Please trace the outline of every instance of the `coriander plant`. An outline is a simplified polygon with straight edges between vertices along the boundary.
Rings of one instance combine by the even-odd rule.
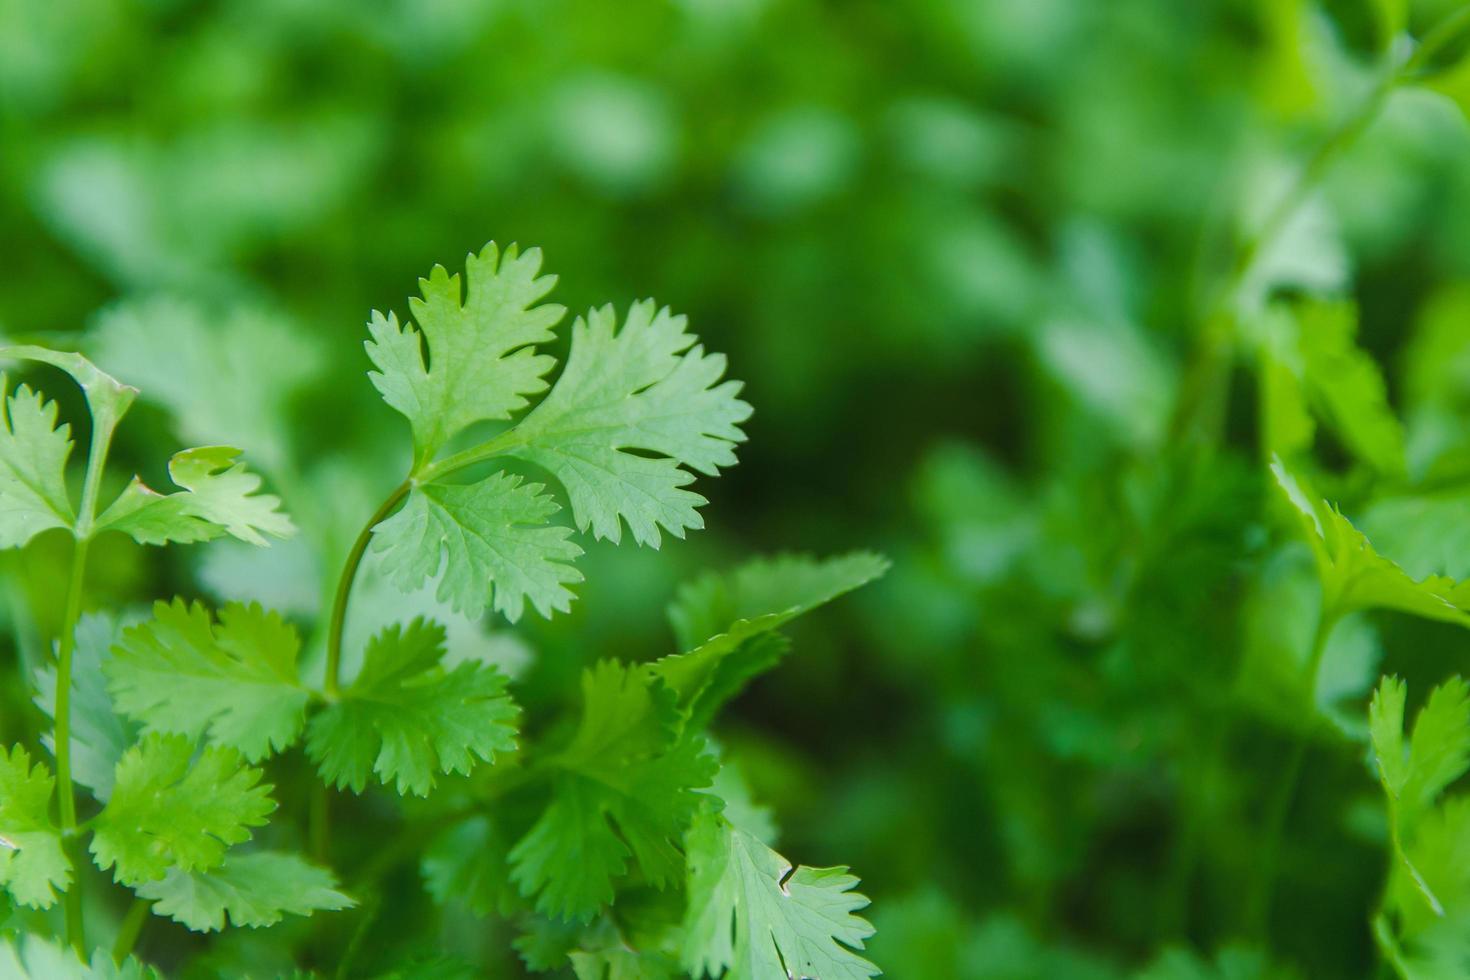
[[[583,672],[567,717],[533,718],[518,705],[508,674],[476,650],[457,650],[453,632],[431,614],[406,616],[353,645],[349,628],[369,555],[392,584],[445,616],[517,622],[529,607],[545,618],[570,609],[585,537],[650,546],[704,525],[694,480],[733,465],[750,410],[721,355],[705,351],[680,317],[650,301],[593,309],[573,323],[564,365],[545,352],[566,310],[545,300],[556,280],[541,273],[541,253],[489,244],[456,275],[436,266],[410,304],[412,320],[374,313],[368,325],[369,380],[407,423],[413,445],[406,473],[346,538],[334,533],[342,508],[331,490],[313,502],[281,441],[261,440],[266,472],[305,507],[302,529],[318,564],[338,568],[323,617],[273,611],[246,597],[215,607],[190,595],[159,599],[149,611],[89,610],[88,555],[98,537],[114,531],[150,546],[203,544],[226,536],[261,548],[298,531],[235,448],[208,446],[177,452],[167,464],[174,491],[158,492],[136,477],[119,488],[108,463],[114,433],[140,393],[79,355],[23,345],[0,348],[6,362],[57,367],[82,388],[88,418],[85,465],[69,473],[74,429],[35,387],[5,381],[0,432],[0,546],[16,549],[53,530],[73,540],[54,655],[25,678],[46,721],[33,742],[0,749],[0,895],[14,906],[21,938],[0,948],[0,976],[151,976],[232,968],[230,943],[186,941],[173,924],[146,965],[132,954],[156,916],[200,934],[277,926],[272,948],[282,976],[476,976],[427,940],[395,961],[381,962],[365,941],[377,927],[384,884],[403,864],[419,866],[424,900],[507,925],[527,970],[569,970],[579,977],[872,978],[879,970],[860,953],[873,928],[857,914],[867,903],[847,869],[796,866],[772,848],[773,828],[710,734],[720,708],[787,653],[786,623],[883,574],[887,562],[868,552],[821,560],[794,555],[766,558],[686,584],[670,607],[678,648],[636,663],[604,658]],[[229,357],[198,354],[210,344],[235,342],[167,319],[115,317],[100,328],[100,360],[158,376],[164,406],[178,408],[172,356],[206,374],[286,356],[270,373],[293,372],[286,338],[259,338],[244,324]],[[266,394],[241,410],[241,431],[267,431],[250,420],[270,411]],[[179,424],[215,431],[232,427],[228,412]],[[378,841],[368,856],[340,837]]]

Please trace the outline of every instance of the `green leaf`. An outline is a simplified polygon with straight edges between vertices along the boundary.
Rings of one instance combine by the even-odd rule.
[[[1470,919],[1470,798],[1460,796],[1449,800],[1423,817],[1405,851],[1407,874],[1395,874],[1389,893],[1399,914],[1402,935],[1410,937],[1446,919],[1460,924],[1459,946],[1470,954],[1470,943],[1462,928]]]
[[[549,618],[554,611],[568,611],[573,595],[565,586],[583,579],[571,563],[583,550],[568,539],[572,529],[545,524],[560,508],[539,484],[524,483],[516,476],[498,472],[470,486],[426,484],[414,489],[403,509],[376,527],[373,546],[401,590],[409,592],[444,570],[437,589],[438,598],[466,616],[479,617],[491,605],[513,623],[519,619],[528,599],[541,615]]]
[[[1470,583],[1460,583],[1442,576],[1430,576],[1417,581],[1391,560],[1379,555],[1365,536],[1335,508],[1323,501],[1277,459],[1270,465],[1277,487],[1295,512],[1304,535],[1313,551],[1324,592],[1324,607],[1333,615],[1341,615],[1360,609],[1387,608],[1441,621],[1470,625]]]
[[[513,878],[523,894],[536,899],[536,908],[545,915],[586,921],[613,898],[613,880],[626,873],[628,852],[609,825],[609,814],[598,788],[590,779],[569,778],[558,780],[552,800],[530,831],[518,842],[510,854]]]
[[[108,692],[104,665],[120,632],[117,623],[108,615],[88,614],[81,618],[76,629],[73,659],[70,740],[71,744],[73,781],[90,789],[97,800],[105,803],[111,794],[117,762],[136,736],[136,726],[118,715]],[[48,663],[37,671],[35,704],[53,720],[57,675],[56,664]],[[49,734],[42,737],[48,749],[55,753],[53,737]]]
[[[163,879],[144,883],[137,890],[139,896],[154,902],[153,912],[176,920],[195,932],[221,931],[228,921],[234,927],[260,928],[277,924],[286,914],[309,916],[316,911],[349,909],[357,903],[340,891],[332,873],[293,854],[267,851],[230,855],[216,868],[186,872],[173,868]]]
[[[211,741],[236,748],[253,763],[292,745],[302,730],[309,693],[299,684],[296,661],[301,641],[295,629],[258,605],[226,604],[216,624],[202,603],[187,604],[180,598],[154,604],[154,619],[124,631],[106,670],[119,711],[143,723],[145,731],[184,735],[195,741],[207,733]]]
[[[699,738],[677,736],[677,713],[671,691],[641,670],[605,660],[583,674],[584,713],[569,746],[553,760],[557,768],[551,801],[536,823],[511,851],[512,876],[524,896],[535,898],[538,911],[551,916],[586,921],[613,898],[615,880],[627,873],[629,857],[636,861],[647,881],[662,889],[678,875],[683,862],[676,847],[703,797],[696,791],[710,785],[718,766]]]
[[[22,384],[11,393],[6,375],[0,374],[0,457],[0,548],[22,547],[38,534],[51,528],[72,528],[75,518],[65,480],[66,463],[72,447],[69,424],[57,425],[57,403],[44,400],[41,394]]]
[[[82,962],[72,949],[34,934],[24,934],[12,940],[0,940],[0,976],[7,980],[165,980],[161,973],[130,956],[117,965],[106,950],[94,951],[90,964]]]
[[[26,749],[16,745],[8,752],[0,747],[0,884],[17,903],[34,908],[48,908],[56,901],[58,891],[65,891],[71,883],[72,869],[62,847],[60,834],[47,815],[55,780],[41,762],[32,766]]]
[[[135,478],[97,520],[97,531],[112,530],[128,534],[143,545],[159,545],[171,542],[188,543],[211,540],[226,534],[255,545],[265,546],[264,534],[285,538],[296,531],[289,518],[278,510],[280,501],[273,495],[257,493],[262,480],[238,462],[239,449],[217,446],[184,450],[174,455],[169,464],[170,479],[183,490],[161,495]]]
[[[727,573],[708,573],[680,588],[668,611],[680,650],[692,650],[723,634],[752,635],[752,631],[773,630],[810,611],[881,577],[891,565],[886,558],[871,552],[860,551],[825,559],[797,554],[781,554],[752,560]]]
[[[1434,803],[1441,793],[1470,767],[1470,686],[1457,676],[1434,689],[1416,718],[1406,750],[1402,736],[1406,687],[1400,679],[1386,676],[1380,684],[1369,710],[1372,743],[1381,781],[1390,802],[1390,830],[1395,858],[1391,887],[1402,894],[1416,893],[1420,899],[1400,901],[1401,907],[1428,908],[1442,916],[1448,907],[1438,885],[1446,871],[1431,864],[1445,858],[1432,847],[1425,853],[1419,837],[1434,820]],[[1470,882],[1470,866],[1462,872]]]
[[[1369,707],[1369,725],[1372,746],[1381,781],[1390,797],[1399,798],[1410,773],[1409,759],[1403,741],[1404,714],[1407,692],[1406,684],[1398,677],[1386,676],[1380,682]]]
[[[94,424],[94,434],[99,431],[109,437],[119,421],[127,412],[138,394],[137,388],[123,384],[78,353],[56,351],[33,345],[0,346],[0,360],[11,359],[26,360],[49,364],[69,374],[84,392]]]
[[[527,396],[545,390],[544,375],[555,365],[553,357],[536,353],[533,346],[550,340],[566,309],[554,304],[537,304],[555,286],[555,276],[538,276],[543,256],[535,247],[522,254],[513,243],[502,255],[493,241],[478,254],[466,257],[467,294],[461,303],[461,279],[437,265],[420,284],[423,298],[409,301],[418,329],[375,311],[368,326],[372,338],[365,347],[377,370],[368,375],[388,403],[407,417],[413,430],[416,464],[428,462],[451,437],[477,421],[508,419],[527,404]]]
[[[1411,815],[1427,811],[1442,791],[1470,768],[1470,685],[1454,676],[1434,689],[1415,720],[1404,768],[1396,772],[1390,760],[1387,770],[1401,777],[1391,782],[1385,779],[1385,785],[1399,799],[1401,819],[1407,825]],[[1402,715],[1403,684],[1391,678],[1379,691],[1386,693],[1382,723],[1387,728],[1395,709]],[[1380,754],[1380,768],[1383,772],[1385,755],[1395,749],[1394,741],[1389,740],[1383,743],[1384,754]],[[1375,753],[1380,745],[1375,737]]]
[[[194,747],[185,737],[151,735],[126,752],[118,764],[113,795],[97,819],[91,849],[99,869],[115,868],[115,879],[129,887],[164,878],[171,868],[188,872],[220,866],[229,846],[251,839],[249,828],[263,825],[276,805],[269,795],[272,786],[261,783],[262,771],[242,765],[238,751],[223,746],[208,746],[191,762]]]
[[[844,868],[797,867],[753,837],[736,829],[717,814],[703,813],[696,821],[687,839],[688,897],[682,961],[691,976],[724,977],[728,980],[762,980],[773,977],[811,977],[826,980],[864,980],[879,975],[878,968],[858,954],[874,928],[854,913],[868,905],[868,899],[853,890],[859,881]]]
[[[578,529],[617,542],[625,520],[637,543],[658,547],[661,527],[678,537],[704,525],[696,509],[705,499],[686,488],[695,478],[690,469],[710,476],[735,463],[734,446],[745,438],[738,425],[751,415],[751,407],[737,397],[741,383],[721,380],[727,364],[723,355],[706,353],[686,329],[686,320],[648,301],[633,304],[620,331],[611,305],[594,310],[574,324],[569,360],[551,392],[510,434],[506,450],[551,472],[566,490]]]
[[[1441,492],[1377,496],[1367,508],[1361,522],[1363,533],[1411,575],[1415,577],[1438,574],[1459,580],[1470,576],[1470,507],[1467,507],[1463,489],[1455,487]]]
[[[882,576],[890,564],[884,557],[868,552],[857,552],[824,560],[798,555],[782,555],[754,560],[726,575],[708,574],[681,589],[668,613],[683,654],[663,658],[650,666],[651,672],[669,686],[689,711],[696,727],[705,722],[752,677],[774,665],[786,651],[785,640],[766,636],[794,619]]]
[[[435,783],[435,773],[470,773],[476,758],[491,763],[497,754],[514,750],[518,709],[505,692],[506,678],[492,668],[477,662],[464,662],[448,672],[439,664],[445,655],[443,626],[419,618],[405,628],[397,625],[387,628],[369,643],[360,675],[336,702],[310,721],[306,747],[325,781],[361,793],[373,771],[385,785],[395,785],[399,793],[426,796]]]
[[[725,758],[711,786],[711,793],[723,801],[722,816],[734,827],[769,845],[773,845],[777,837],[777,829],[772,811],[754,800],[750,788],[739,767]]]

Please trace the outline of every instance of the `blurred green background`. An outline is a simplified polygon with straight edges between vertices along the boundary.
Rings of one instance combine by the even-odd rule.
[[[0,0],[0,333],[82,348],[156,400],[120,450],[132,465],[186,439],[242,445],[310,534],[339,549],[403,469],[406,431],[365,379],[364,324],[370,309],[406,311],[416,278],[493,240],[541,246],[571,311],[650,295],[684,313],[709,348],[726,352],[756,411],[738,468],[702,485],[708,530],[657,552],[593,547],[573,614],[480,634],[520,671],[518,695],[534,708],[571,701],[577,671],[603,655],[646,660],[672,648],[661,610],[680,580],[761,552],[880,548],[897,561],[886,581],[801,625],[794,655],[733,707],[721,737],[782,828],[782,851],[805,864],[852,864],[874,902],[874,959],[895,979],[1112,977],[1154,961],[1161,976],[1217,976],[1186,955],[1246,939],[1310,977],[1369,976],[1375,963],[1367,921],[1384,872],[1378,790],[1352,738],[1315,753],[1286,836],[1276,910],[1262,930],[1241,907],[1261,814],[1292,718],[1272,705],[1271,657],[1303,629],[1300,558],[1266,520],[1252,372],[1230,372],[1216,453],[1183,476],[1175,405],[1202,395],[1190,367],[1207,314],[1243,242],[1332,129],[1369,95],[1382,49],[1380,6],[1354,0],[847,0],[377,0]],[[1386,367],[1390,397],[1409,417],[1406,485],[1463,486],[1461,423],[1470,400],[1470,128],[1452,98],[1411,88],[1392,94],[1241,286],[1246,308],[1280,295],[1329,294],[1358,302],[1361,343]],[[316,614],[323,571],[289,544],[265,560],[223,547],[146,559],[125,542],[99,557],[99,605],[167,595],[256,594],[302,618]],[[1334,692],[1357,718],[1377,663],[1433,678],[1470,645],[1451,628],[1388,619],[1360,624],[1357,662]],[[1413,571],[1470,571],[1470,518],[1453,497],[1430,535],[1416,516],[1380,519]],[[43,636],[56,599],[39,586],[61,557],[40,546],[11,562],[8,612],[22,635]],[[515,970],[502,936],[446,916],[443,940]],[[1368,484],[1327,444],[1339,496],[1366,501]],[[217,346],[193,351],[167,342],[162,322],[193,322]],[[1409,29],[1435,22],[1456,4],[1414,3]],[[178,938],[160,923],[144,953]]]

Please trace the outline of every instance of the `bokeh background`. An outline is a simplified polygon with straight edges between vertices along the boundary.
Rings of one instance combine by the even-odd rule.
[[[1152,962],[1161,976],[1267,975],[1266,958],[1324,977],[1370,976],[1375,962],[1367,921],[1383,876],[1381,809],[1358,741],[1315,752],[1289,826],[1275,911],[1257,928],[1242,896],[1271,772],[1293,720],[1272,701],[1273,658],[1299,631],[1302,571],[1265,513],[1252,372],[1236,366],[1208,466],[1183,483],[1173,477],[1186,435],[1173,425],[1210,307],[1253,229],[1336,125],[1367,97],[1382,57],[1380,5],[1352,0],[845,0],[221,0],[0,0],[0,333],[83,349],[153,399],[126,433],[123,460],[155,476],[160,446],[223,440],[245,448],[311,535],[338,549],[403,470],[407,433],[365,379],[364,324],[371,308],[404,313],[418,277],[493,240],[541,246],[571,311],[651,295],[685,313],[708,347],[726,352],[756,411],[739,467],[702,485],[708,529],[658,551],[593,547],[575,612],[556,621],[458,626],[513,665],[532,710],[572,700],[577,671],[600,656],[647,659],[672,649],[662,610],[679,581],[762,552],[879,548],[897,563],[885,581],[800,625],[794,654],[732,707],[720,736],[781,827],[781,851],[806,864],[852,864],[873,902],[873,957],[897,980],[1121,976]],[[1358,302],[1362,343],[1386,369],[1391,400],[1411,415],[1408,477],[1455,481],[1465,470],[1437,468],[1470,401],[1470,127],[1451,97],[1406,88],[1339,155],[1245,289],[1254,296],[1323,292]],[[257,595],[306,621],[318,611],[324,570],[290,545],[266,559],[222,547],[151,556],[118,541],[98,558],[98,604],[132,605],[163,593]],[[1470,651],[1458,631],[1389,619],[1364,624],[1358,668],[1335,692],[1356,716],[1381,658],[1405,673]],[[60,610],[43,585],[64,554],[41,545],[9,561],[6,611],[24,661]],[[1416,519],[1383,520],[1416,570],[1470,571],[1470,517],[1449,501],[1430,535]],[[494,929],[444,913],[443,940],[512,977],[519,967]],[[1456,5],[1416,1],[1409,30],[1434,22]],[[23,727],[24,698],[7,693],[1,735]],[[1261,951],[1209,966],[1216,950],[1239,940]],[[179,321],[212,339],[193,348],[170,342]],[[188,938],[159,924],[144,952]],[[1365,486],[1343,466],[1342,495]]]

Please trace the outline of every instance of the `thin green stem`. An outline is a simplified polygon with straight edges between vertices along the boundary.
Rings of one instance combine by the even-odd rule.
[[[337,590],[331,614],[327,644],[327,656],[324,687],[329,698],[335,698],[339,692],[342,641],[348,603],[356,576],[376,526],[388,517],[407,496],[413,485],[412,480],[407,480],[392,491],[362,529],[349,553],[338,581]]]
[[[88,538],[76,538],[59,644],[55,694],[53,739],[57,770],[59,810],[62,830],[69,835],[75,832],[77,825],[76,803],[72,772],[70,711],[73,659],[76,629],[80,614],[88,549]],[[67,940],[81,956],[86,954],[79,879],[66,891],[64,903]]]
[[[112,957],[115,963],[122,963],[132,952],[147,920],[151,905],[148,900],[137,898],[130,907],[121,924],[112,951]]]
[[[416,470],[414,477],[421,482],[429,482],[439,479],[470,466],[504,454],[525,443],[516,426],[491,439]]]
[[[437,480],[473,465],[503,454],[523,443],[515,428],[511,429],[485,442],[427,465],[416,465],[413,473],[389,495],[363,528],[350,551],[338,580],[336,595],[332,610],[327,643],[327,658],[324,688],[329,699],[339,695],[341,647],[348,603],[355,578],[376,526],[390,516],[416,485]]]
[[[355,579],[375,528],[394,511],[414,486],[411,480],[406,480],[391,492],[361,530],[348,555],[338,582],[329,625],[324,682],[324,692],[329,701],[338,698],[340,691],[341,652],[347,609]],[[317,780],[312,790],[309,813],[309,834],[312,853],[318,860],[327,861],[330,843],[329,796],[326,784]]]
[[[55,718],[54,735],[58,780],[60,787],[59,802],[62,830],[73,831],[77,825],[77,820],[71,768],[70,713],[72,670],[76,628],[80,615],[85,576],[85,568],[89,544],[87,539],[81,537],[75,541],[60,636],[58,642],[58,665],[55,698]]]
[[[118,417],[110,413],[94,413],[94,424],[77,520],[74,530],[74,546],[64,612],[58,644],[54,724],[54,747],[57,769],[59,808],[62,829],[73,848],[77,822],[75,792],[72,772],[71,731],[71,693],[76,630],[81,611],[88,553],[107,456]],[[67,938],[79,955],[86,956],[80,880],[76,880],[66,894],[64,904]]]

